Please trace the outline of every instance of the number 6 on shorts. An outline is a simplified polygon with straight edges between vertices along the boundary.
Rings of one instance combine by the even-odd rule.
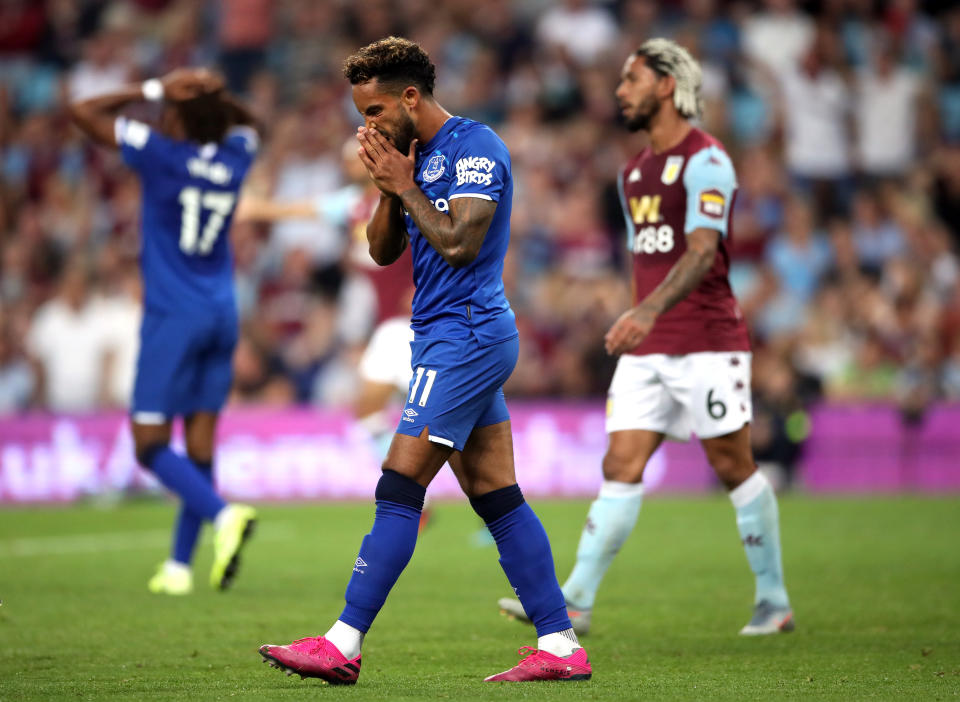
[[[708,392],[707,399],[707,411],[712,418],[716,420],[721,420],[727,415],[727,407],[720,399],[714,400],[713,397],[714,389],[712,389]]]

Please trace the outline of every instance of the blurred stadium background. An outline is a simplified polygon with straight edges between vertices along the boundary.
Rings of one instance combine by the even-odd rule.
[[[277,224],[235,223],[232,233],[242,331],[220,465],[229,492],[246,498],[370,495],[377,459],[348,417],[357,386],[356,363],[376,321],[399,311],[355,254],[362,207],[345,220],[325,214],[335,193],[350,181],[340,157],[359,120],[339,68],[345,55],[371,40],[398,33],[422,43],[438,65],[437,99],[451,112],[491,123],[510,146],[517,189],[505,283],[521,329],[522,357],[506,389],[516,409],[520,482],[546,494],[593,494],[603,448],[602,399],[614,365],[601,348],[603,333],[629,301],[623,228],[614,179],[619,166],[641,143],[619,126],[612,92],[624,57],[649,35],[674,36],[694,51],[704,68],[705,128],[722,139],[735,160],[741,185],[735,208],[732,280],[754,337],[755,453],[783,479],[812,490],[958,490],[960,372],[960,9],[947,2],[910,0],[734,1],[371,0],[316,2],[308,0],[1,0],[0,22],[0,502],[59,499],[140,485],[122,415],[132,382],[139,316],[137,183],[114,154],[86,143],[66,119],[65,103],[186,65],[218,65],[269,126],[268,141],[247,183],[256,197],[317,202],[318,219]],[[699,490],[712,484],[697,447],[669,447],[661,471],[664,486]]]
[[[588,644],[596,672],[588,690],[547,684],[522,691],[527,699],[945,699],[960,694],[958,557],[960,467],[960,10],[947,0],[739,0],[326,0],[0,0],[0,641],[0,699],[284,699],[322,690],[262,670],[255,645],[307,634],[338,611],[379,472],[377,448],[352,416],[358,358],[376,321],[397,313],[398,283],[361,265],[363,200],[344,217],[342,152],[358,121],[339,64],[355,48],[394,32],[420,41],[439,65],[438,99],[449,111],[492,123],[511,149],[516,187],[506,286],[521,329],[521,360],[508,385],[520,482],[545,522],[561,575],[572,565],[584,514],[601,478],[604,395],[614,365],[601,348],[603,333],[629,300],[622,219],[614,180],[618,167],[641,143],[619,126],[612,94],[623,59],[646,36],[674,35],[704,62],[705,127],[723,140],[738,166],[733,282],[754,337],[755,455],[795,492],[780,499],[786,573],[799,624],[794,634],[757,641],[735,636],[749,610],[751,584],[729,508],[696,444],[668,444],[647,469],[647,489],[685,493],[651,501],[607,577]],[[222,491],[241,500],[324,499],[321,503],[261,505],[262,523],[237,585],[226,597],[201,586],[190,598],[157,598],[144,584],[167,547],[172,503],[112,498],[161,490],[136,464],[125,416],[139,332],[138,185],[114,153],[88,145],[67,121],[66,102],[183,65],[218,65],[269,126],[269,136],[247,184],[251,197],[316,203],[317,219],[276,224],[235,223],[233,231],[242,332],[230,405],[221,425],[216,471]],[[533,632],[497,618],[493,602],[510,590],[466,506],[438,500],[430,527],[363,651],[367,664],[353,699],[504,699],[505,689],[478,682],[514,661],[513,648]],[[459,495],[450,471],[442,471],[430,494]],[[66,509],[14,508],[15,504],[85,499]],[[198,574],[209,567],[209,542],[199,551]]]

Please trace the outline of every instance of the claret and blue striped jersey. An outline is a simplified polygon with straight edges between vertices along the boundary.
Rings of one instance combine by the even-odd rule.
[[[514,316],[505,295],[502,279],[504,259],[509,241],[513,186],[509,152],[500,138],[486,125],[461,117],[451,117],[430,141],[418,147],[415,169],[415,182],[440,212],[449,212],[451,200],[470,197],[497,202],[497,208],[477,258],[468,266],[456,269],[447,264],[423,236],[409,215],[405,218],[412,251],[416,291],[413,303],[412,327],[418,339],[465,339],[473,337],[483,346],[517,336]]]
[[[234,306],[232,255],[228,235],[241,184],[256,155],[258,140],[256,132],[248,127],[233,127],[221,144],[200,144],[170,139],[138,121],[121,117],[116,120],[116,140],[125,163],[137,172],[142,184],[141,228],[142,236],[141,264],[144,286],[144,306],[149,311],[196,314],[198,310],[221,309]]]

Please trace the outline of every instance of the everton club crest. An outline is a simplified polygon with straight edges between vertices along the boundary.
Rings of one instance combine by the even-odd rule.
[[[444,173],[445,167],[445,156],[441,153],[437,152],[428,160],[422,174],[423,180],[431,183],[437,180]]]

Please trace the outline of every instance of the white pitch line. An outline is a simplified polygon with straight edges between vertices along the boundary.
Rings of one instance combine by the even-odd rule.
[[[171,530],[144,530],[140,531],[116,532],[62,536],[27,537],[0,541],[0,558],[71,555],[130,550],[159,547],[169,544],[172,537]],[[295,532],[288,522],[276,522],[266,525],[259,525],[254,540],[277,541],[291,537]],[[203,541],[209,541],[209,529],[207,536]]]

